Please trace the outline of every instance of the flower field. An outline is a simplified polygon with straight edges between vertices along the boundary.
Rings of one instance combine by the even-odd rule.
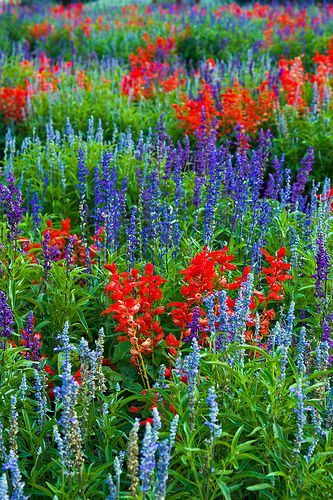
[[[333,4],[278,4],[203,2],[199,4],[120,3],[100,0],[83,4],[37,4],[6,2],[0,4],[0,345],[0,500],[55,499],[227,500],[332,498],[333,478],[333,268],[333,98]]]

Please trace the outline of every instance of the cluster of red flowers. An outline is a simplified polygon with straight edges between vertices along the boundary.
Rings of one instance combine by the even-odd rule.
[[[26,79],[25,82],[27,88],[29,89],[30,93],[41,92],[53,92],[58,89],[58,85],[60,81],[59,74],[61,68],[58,63],[51,65],[51,60],[43,53],[39,57],[40,66],[35,71],[31,62],[25,60],[21,62],[21,66],[29,68],[31,72],[30,80]],[[72,66],[71,62],[67,62],[64,66],[67,70]]]
[[[130,58],[131,70],[129,74],[124,76],[122,80],[121,87],[122,93],[136,100],[143,97],[148,98],[154,96],[160,89],[164,92],[170,92],[182,85],[186,81],[181,78],[181,69],[171,70],[169,63],[164,61],[174,49],[174,38],[162,38],[158,37],[154,44],[150,39],[149,35],[145,34],[144,38],[146,45],[145,47],[139,47],[136,54],[131,53]]]
[[[49,7],[49,12],[56,17],[62,17],[68,19],[77,19],[81,17],[83,12],[83,3],[81,2],[79,3],[71,3],[66,6],[62,5],[58,5],[54,7]]]
[[[83,3],[74,3],[66,6],[60,5],[49,9],[49,11],[52,15],[65,21],[65,22],[62,26],[66,31],[72,32],[75,30],[82,30],[87,37],[90,38],[92,33],[92,29],[95,29],[99,31],[104,31],[110,29],[110,25],[105,22],[103,14],[98,17],[95,22],[88,16],[84,17],[83,7]]]
[[[304,111],[306,108],[306,103],[304,99],[304,87],[306,75],[305,74],[301,57],[297,57],[288,61],[283,55],[278,63],[278,67],[280,72],[280,81],[282,86],[282,90],[285,94],[287,104],[300,111]]]
[[[308,14],[305,8],[300,10],[290,5],[281,9],[267,5],[256,3],[250,7],[243,8],[235,3],[230,3],[232,4],[224,5],[215,11],[215,16],[219,18],[223,16],[227,12],[238,17],[241,17],[249,19],[263,19],[266,24],[264,31],[264,36],[267,47],[271,45],[273,33],[276,33],[280,39],[288,39],[295,34],[297,30],[305,29],[308,25]]]
[[[243,87],[236,80],[231,88],[227,88],[221,95],[222,106],[221,121],[221,127],[224,132],[229,132],[234,129],[236,125],[240,126],[243,132],[247,132],[254,133],[271,117],[273,112],[278,106],[275,91],[268,88],[268,82],[264,81],[258,89],[256,89],[257,94],[256,99],[252,97],[250,90]]]
[[[53,32],[55,28],[54,25],[46,21],[45,21],[41,23],[37,23],[33,25],[29,28],[29,34],[30,34],[32,38],[36,39],[47,38],[48,35]]]
[[[313,58],[316,67],[314,75],[305,73],[303,66],[302,57],[298,57],[288,60],[282,55],[278,65],[280,72],[281,91],[285,94],[287,104],[302,112],[306,111],[308,104],[305,100],[304,91],[306,82],[312,83],[313,87],[313,94],[316,99],[316,106],[320,108],[325,98],[325,93],[329,93],[330,81],[333,75],[333,36],[328,43],[328,53],[327,55],[316,52]],[[315,94],[314,85],[318,88]]]
[[[114,330],[124,334],[117,338],[120,342],[129,341],[131,344],[132,364],[137,364],[138,358],[143,354],[150,354],[164,335],[158,316],[164,312],[164,306],[156,306],[156,301],[162,299],[163,295],[160,287],[166,280],[159,276],[153,274],[155,267],[151,264],[146,264],[145,273],[140,277],[138,270],[134,269],[130,272],[119,273],[115,264],[105,266],[111,273],[108,284],[105,288],[105,292],[115,302],[101,314],[107,314],[111,313],[119,325]]]
[[[184,280],[187,284],[181,288],[181,293],[187,302],[176,302],[168,304],[173,307],[172,315],[174,324],[181,329],[181,341],[192,333],[189,327],[193,319],[194,306],[199,309],[200,337],[201,341],[207,341],[209,336],[207,316],[202,307],[203,299],[218,291],[225,290],[231,291],[240,289],[246,282],[251,269],[247,265],[241,274],[228,283],[225,272],[237,270],[237,266],[232,263],[234,257],[228,254],[228,248],[216,252],[201,251],[192,261],[190,266],[180,273],[184,274]],[[257,312],[259,315],[260,338],[268,334],[270,322],[275,318],[275,309],[267,309],[268,302],[283,300],[284,296],[282,283],[288,279],[292,279],[291,275],[285,272],[290,269],[291,265],[283,261],[287,251],[282,247],[275,257],[268,254],[263,248],[262,252],[270,266],[262,268],[261,273],[265,278],[268,288],[267,294],[255,290],[249,307],[251,311],[250,318],[247,324],[249,328],[245,335],[247,341],[254,340],[253,336]],[[235,300],[228,294],[227,299],[228,313],[230,318],[234,313]],[[215,307],[215,312],[218,317],[219,304],[217,300]],[[259,311],[261,305],[263,306],[263,310]]]
[[[61,229],[54,228],[51,220],[47,220],[47,228],[43,231],[44,241],[47,236],[47,248],[57,248],[57,255],[54,261],[60,261],[65,259],[67,250],[70,243],[72,248],[70,258],[72,264],[85,266],[86,262],[86,255],[88,250],[89,257],[92,263],[93,263],[96,258],[97,252],[96,237],[93,238],[94,242],[89,247],[87,251],[81,240],[76,234],[71,234],[70,229],[70,218],[61,221]],[[32,243],[29,239],[21,238],[19,240],[23,251],[27,254],[33,263],[37,263],[36,254],[40,255],[43,247],[43,243]],[[102,227],[97,238],[100,242],[102,238]]]
[[[241,287],[242,276],[236,278],[234,282],[228,283],[225,274],[228,271],[233,271],[237,270],[237,266],[231,262],[235,259],[228,252],[227,246],[219,251],[209,252],[205,249],[193,258],[190,265],[187,269],[180,271],[186,284],[181,287],[180,292],[186,301],[180,302],[172,302],[167,305],[174,308],[171,312],[173,322],[180,330],[181,334],[180,338],[181,340],[190,335],[190,328],[193,318],[194,307],[198,307],[200,315],[201,335],[201,340],[206,341],[209,337],[208,333],[206,329],[207,325],[207,318],[205,312],[201,307],[203,303],[204,298],[222,289],[235,289]],[[243,273],[244,280],[249,273],[250,268],[246,267]],[[229,306],[233,305],[230,301]]]
[[[190,99],[186,94],[182,94],[180,104],[174,104],[175,113],[182,126],[188,134],[193,134],[204,125],[210,129],[214,124],[221,134],[230,132],[235,129],[236,125],[240,127],[243,133],[255,134],[272,116],[274,111],[280,107],[277,88],[270,88],[267,80],[263,81],[259,88],[254,91],[244,87],[236,80],[220,94],[220,103],[216,103],[211,86],[202,80],[200,90],[196,99]],[[317,96],[313,87],[313,94],[317,97],[316,104],[320,108],[329,90],[330,82],[333,75],[333,37],[328,41],[328,55],[316,53],[313,59],[316,65],[316,72],[311,76],[304,71],[302,57],[296,57],[292,59],[286,59],[283,55],[278,62],[280,86],[280,96],[285,99],[286,104],[293,107],[299,112],[304,113],[309,106],[305,99],[305,83],[310,82],[317,85]],[[214,68],[214,60],[208,60],[210,67]]]
[[[309,79],[312,83],[317,85],[317,89],[318,93],[317,98],[317,106],[321,105],[325,98],[325,93],[328,93],[330,84],[330,80],[333,74],[333,37],[331,37],[328,42],[328,54],[326,55],[316,52],[313,58],[314,63],[315,61],[316,67],[315,74],[310,76]]]
[[[264,37],[266,42],[266,46],[270,46],[272,43],[272,38],[274,33],[276,33],[280,39],[286,40],[293,36],[297,30],[303,29],[307,27],[307,12],[305,8],[300,11],[295,11],[291,8],[287,8],[285,11],[281,12],[277,11],[274,9],[270,9],[269,15],[266,18],[267,23],[264,32]]]
[[[191,333],[191,325],[195,312],[198,316],[200,342],[205,344],[209,339],[208,318],[203,306],[205,297],[216,296],[215,312],[218,318],[220,305],[216,292],[228,290],[227,300],[228,314],[232,318],[236,301],[233,292],[243,288],[252,269],[247,265],[237,277],[231,274],[239,268],[233,263],[234,259],[226,247],[219,251],[209,252],[205,249],[193,258],[188,268],[180,271],[185,284],[179,289],[184,301],[168,303],[167,307],[172,308],[171,313],[173,323],[180,331],[179,338],[169,333],[164,339],[171,355],[175,355],[177,350]],[[126,334],[118,337],[119,342],[129,341],[131,345],[132,363],[136,364],[140,355],[149,355],[159,342],[165,337],[158,317],[164,313],[164,307],[155,302],[162,299],[161,285],[166,281],[160,276],[153,274],[154,269],[152,264],[147,264],[144,275],[140,276],[138,270],[134,269],[130,272],[119,273],[115,264],[105,266],[111,273],[108,286],[104,289],[113,302],[102,314],[112,314],[117,323],[116,331]],[[284,300],[283,282],[293,278],[288,272],[292,266],[284,261],[287,252],[283,246],[274,257],[262,248],[263,254],[270,267],[262,267],[261,273],[268,286],[267,292],[254,290],[250,305],[250,313],[245,337],[248,342],[258,341],[268,334],[271,321],[275,318],[275,312],[273,308],[268,309],[268,302]],[[254,338],[256,321],[259,317],[259,338]]]
[[[280,301],[284,299],[284,292],[282,283],[293,278],[288,272],[292,265],[283,261],[286,255],[286,251],[285,247],[282,247],[277,251],[276,256],[272,256],[264,249],[260,249],[270,267],[262,267],[261,274],[263,275],[268,286],[268,290],[266,295],[262,292],[255,290],[254,294],[259,303],[264,306],[264,308],[260,316],[260,336],[267,335],[269,332],[269,327],[270,323],[275,317],[275,313],[274,309],[267,309],[268,303],[271,301]],[[253,315],[253,325],[254,327],[255,315]],[[250,331],[251,339],[253,334]]]
[[[256,89],[257,97],[253,97],[250,90],[242,86],[235,80],[232,86],[228,88],[220,95],[222,111],[218,110],[214,100],[212,88],[205,82],[201,81],[201,89],[197,99],[190,99],[184,93],[182,96],[182,104],[173,104],[176,114],[176,118],[181,122],[181,126],[185,129],[187,133],[192,134],[198,130],[203,124],[203,114],[204,116],[205,125],[209,128],[214,124],[220,133],[228,133],[234,129],[237,124],[240,127],[243,133],[256,133],[259,127],[263,125],[272,115],[273,111],[277,108],[277,100],[275,92],[268,88],[268,82],[264,81],[260,87]]]
[[[190,99],[186,94],[182,94],[181,98],[182,102],[181,104],[174,104],[173,107],[176,113],[176,118],[181,122],[181,126],[185,129],[186,133],[191,134],[195,133],[203,124],[210,129],[214,123],[218,127],[218,119],[221,114],[216,107],[211,87],[202,80],[200,90],[197,99]]]
[[[121,21],[118,17],[114,19],[114,25],[116,28],[133,27],[142,27],[151,23],[151,17],[150,19],[151,11],[151,6],[147,5],[144,12],[144,15],[141,14],[139,10],[139,6],[135,4],[130,4],[121,8]]]
[[[25,112],[27,105],[27,101],[29,93],[29,89],[25,89],[20,85],[15,88],[8,87],[4,87],[0,88],[0,114],[2,114],[4,118],[5,123],[8,123],[12,120],[19,123],[23,121],[25,116]]]
[[[69,75],[72,71],[73,61],[64,62],[61,66],[57,63],[52,65],[50,60],[43,52],[39,59],[39,65],[36,70],[32,61],[26,60],[21,61],[20,65],[21,69],[21,76],[25,83],[16,87],[6,87],[0,88],[0,114],[3,115],[5,123],[12,121],[19,123],[24,121],[26,114],[28,98],[43,93],[51,93],[57,91],[63,75]],[[74,75],[78,87],[83,88],[88,91],[92,89],[92,85],[88,76],[84,70],[78,70]]]
[[[226,12],[230,14],[234,15],[238,17],[255,18],[263,18],[261,19],[267,18],[270,14],[272,10],[268,5],[263,5],[259,3],[254,3],[252,7],[243,8],[236,3],[231,3],[224,5],[219,8],[215,12],[215,16],[218,18],[222,17]]]

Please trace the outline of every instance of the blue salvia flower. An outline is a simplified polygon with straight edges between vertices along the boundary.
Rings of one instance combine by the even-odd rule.
[[[91,143],[93,141],[95,133],[94,118],[95,117],[91,116],[90,117],[88,120],[88,125],[87,138],[87,142]]]
[[[153,417],[153,422],[152,429],[153,439],[156,444],[158,442],[159,432],[161,428],[161,418],[158,410],[155,406],[152,411]]]
[[[41,221],[41,216],[42,206],[37,192],[35,191],[34,191],[31,198],[31,213],[33,225],[33,231],[37,233],[39,229]]]
[[[138,208],[135,206],[133,206],[131,212],[129,223],[128,232],[128,245],[129,261],[129,265],[131,269],[134,267],[136,260],[135,254],[138,247],[137,232],[137,224]]]
[[[157,379],[154,385],[154,389],[162,388],[167,388],[168,386],[165,379],[165,372],[166,366],[163,364],[162,364],[159,369]],[[157,398],[160,403],[164,402],[163,401],[163,399],[161,396],[159,392],[157,392]]]
[[[139,472],[140,470],[139,476],[141,480],[141,490],[145,493],[151,490],[151,489],[156,462],[156,452],[158,447],[159,431],[161,427],[161,421],[159,413],[156,407],[153,410],[153,425],[151,426],[149,422],[146,424],[145,431],[141,449],[141,458]]]
[[[48,172],[47,171],[43,178],[43,185],[42,200],[42,204],[44,207],[45,203],[45,197],[46,193],[49,183],[50,177],[50,173]]]
[[[95,387],[98,391],[102,393],[106,391],[106,382],[102,367],[103,367],[104,346],[105,338],[104,328],[100,328],[97,338],[95,342],[96,349],[92,351],[90,356],[91,368],[91,377],[93,381]],[[116,391],[119,392],[120,388],[118,382],[115,387]]]
[[[10,406],[9,429],[9,437],[10,449],[14,451],[16,454],[16,452],[18,448],[17,442],[18,424],[18,414],[16,406],[17,402],[17,400],[16,395],[12,395],[10,398]]]
[[[211,246],[213,238],[215,226],[216,226],[216,219],[215,214],[217,205],[220,198],[220,194],[223,176],[223,171],[216,157],[216,153],[212,152],[210,156],[209,174],[209,178],[207,182],[204,216],[203,240],[206,245]]]
[[[291,199],[291,203],[295,203],[303,192],[307,184],[309,175],[311,171],[314,161],[314,151],[313,147],[310,147],[305,157],[301,161],[301,168],[298,169],[296,180],[292,188]]]
[[[100,118],[98,121],[97,133],[96,131],[95,141],[101,144],[103,144],[103,136],[104,132],[102,126],[102,122]]]
[[[229,309],[227,303],[227,294],[225,290],[221,290],[223,291],[218,292],[219,300],[219,307],[218,326],[218,330],[221,332],[218,336],[216,342],[216,350],[220,350],[223,352],[225,351],[229,342],[230,328],[229,315],[228,313]]]
[[[286,207],[289,203],[290,202],[291,190],[291,173],[290,169],[285,169],[284,172],[285,183],[285,187],[280,191],[281,195],[280,200],[281,198],[281,202],[280,206],[281,210]]]
[[[316,370],[321,371],[326,370],[328,366],[329,362],[329,346],[328,342],[319,341],[316,346],[315,351],[315,366]]]
[[[299,338],[297,352],[297,360],[296,362],[299,374],[302,376],[304,375],[306,371],[305,360],[305,351],[307,346],[306,335],[306,328],[302,327],[299,334]]]
[[[188,398],[189,402],[190,418],[190,426],[192,429],[194,428],[195,410],[196,395],[197,381],[199,372],[200,356],[200,350],[197,339],[193,337],[192,344],[192,353],[188,354],[184,360],[184,370],[187,377]]]
[[[60,418],[58,422],[62,431],[62,437],[59,431],[55,431],[55,437],[58,445],[62,463],[64,469],[64,473],[68,475],[73,475],[77,472],[80,473],[84,461],[82,451],[82,437],[76,407],[79,385],[71,374],[71,367],[70,354],[74,347],[70,345],[68,321],[66,322],[63,331],[58,338],[62,345],[54,350],[61,351],[62,355],[61,372],[62,386],[55,389],[56,402],[61,405],[62,410]]]
[[[297,400],[297,405],[294,411],[297,416],[297,426],[295,442],[295,446],[294,450],[296,454],[300,454],[301,448],[304,441],[304,428],[307,421],[307,412],[309,409],[309,407],[306,407],[304,403],[306,398],[303,387],[303,382],[301,377],[297,380],[297,384],[295,388],[291,388],[291,391],[295,396]]]
[[[275,179],[273,174],[271,173],[269,173],[268,180],[266,186],[266,188],[264,194],[265,198],[274,199],[276,198]]]
[[[168,254],[169,249],[171,245],[172,233],[172,209],[166,202],[162,204],[161,211],[160,234],[160,259],[161,259]],[[166,263],[167,266],[167,260]]]
[[[31,350],[33,346],[34,323],[34,316],[32,311],[30,311],[27,316],[27,317],[24,329],[22,330],[21,337],[23,344],[26,349]],[[28,352],[27,354],[29,358],[30,357]]]
[[[92,360],[92,368],[95,378],[96,389],[102,393],[106,391],[106,382],[102,367],[103,367],[104,352],[105,334],[103,326],[99,331],[95,344],[96,348],[93,352]],[[119,392],[120,390],[120,386],[118,382],[115,387],[116,391]]]
[[[26,394],[28,390],[26,375],[25,372],[22,376],[22,379],[19,390],[20,395],[20,399],[23,401],[25,401],[26,397]]]
[[[201,200],[201,192],[203,187],[205,183],[205,178],[201,176],[196,176],[194,181],[193,200],[193,204],[196,209],[200,208]]]
[[[57,425],[56,424],[53,428],[53,430],[54,440],[57,445],[58,449],[62,464],[64,465],[65,461],[65,454],[66,452],[64,446],[63,440],[59,432],[59,429]]]
[[[83,204],[86,200],[87,182],[87,178],[89,174],[89,172],[84,160],[84,154],[82,148],[79,148],[78,153],[78,180],[79,182],[77,187],[78,187],[80,194]]]
[[[281,331],[281,337],[280,344],[282,347],[281,365],[280,378],[284,379],[287,365],[288,356],[288,352],[291,345],[292,344],[293,328],[295,316],[294,312],[295,308],[295,303],[292,301],[288,310],[286,323]]]
[[[84,154],[82,148],[79,148],[78,153],[78,187],[80,194],[80,204],[79,209],[81,225],[81,230],[82,246],[84,247],[87,272],[90,272],[91,268],[89,254],[85,237],[85,232],[87,221],[88,215],[87,192],[87,179],[89,172],[84,160]]]
[[[24,489],[25,485],[22,479],[19,467],[17,455],[13,449],[11,449],[8,456],[7,460],[3,467],[4,469],[9,471],[11,475],[11,481],[12,491],[11,500],[26,500],[29,498],[24,495]]]
[[[52,265],[56,260],[59,255],[59,250],[57,245],[53,245],[51,248],[49,245],[49,241],[50,243],[51,236],[49,231],[46,231],[43,238],[42,243],[43,266],[43,267],[45,271],[44,282],[48,278]]]
[[[321,303],[325,303],[326,299],[326,292],[327,282],[329,277],[330,267],[331,265],[329,252],[327,250],[325,246],[324,237],[322,232],[320,232],[317,242],[316,265],[316,272],[314,276],[316,280],[315,285],[316,295]]]
[[[323,427],[323,418],[322,418],[320,413],[317,408],[313,407],[310,407],[309,410],[311,410],[311,421],[318,437],[325,437],[327,436],[327,432]]]
[[[316,447],[319,441],[319,439],[318,438],[314,438],[313,441],[309,447],[308,450],[307,454],[304,456],[305,460],[309,463],[314,453]]]
[[[173,217],[174,221],[173,228],[173,248],[174,246],[173,256],[175,257],[177,253],[180,243],[182,235],[182,231],[180,225],[180,211],[182,206],[182,215],[183,219],[186,219],[187,210],[186,209],[186,198],[184,189],[182,186],[182,167],[179,155],[176,158],[173,179],[175,183],[175,195],[173,209]]]
[[[0,478],[0,498],[3,500],[9,500],[10,498],[8,492],[8,486],[6,474],[2,474]]]
[[[147,215],[147,227],[145,231],[147,235],[152,248],[153,249],[159,235],[160,225],[160,205],[161,195],[159,178],[158,173],[155,168],[146,178],[146,187],[143,193],[144,201],[144,209]],[[151,257],[154,258],[154,253]]]
[[[268,341],[268,346],[271,352],[274,352],[275,348],[281,346],[282,344],[282,340],[283,336],[282,329],[281,325],[279,321],[277,321],[272,331]]]
[[[101,208],[105,226],[106,234],[106,255],[110,250],[112,251],[118,246],[118,235],[120,228],[120,216],[119,195],[116,188],[117,180],[117,169],[115,165],[111,172],[110,166],[110,162],[112,158],[112,155],[106,153],[103,158],[102,163],[102,170],[101,187],[103,203]]]
[[[102,220],[101,209],[102,202],[103,202],[101,186],[100,181],[100,169],[98,164],[94,169],[94,181],[93,185],[94,201],[94,206],[93,217],[95,221],[96,230],[98,230],[98,228]]]
[[[144,494],[151,490],[151,487],[153,478],[153,474],[155,466],[155,455],[157,447],[157,444],[154,440],[153,436],[152,427],[150,423],[148,422],[145,427],[145,431],[142,443],[141,450],[141,457],[139,469],[139,476],[141,480],[141,490]]]
[[[198,339],[199,338],[198,334],[200,326],[199,322],[200,316],[200,311],[198,307],[196,305],[193,310],[191,322],[188,326],[190,330],[190,334],[188,336],[184,337],[184,342],[190,342],[194,339]]]
[[[8,231],[8,235],[9,241],[16,243],[18,236],[18,232],[19,224],[22,219],[24,214],[22,195],[20,190],[15,184],[15,179],[14,175],[12,171],[10,171],[7,178],[7,187],[0,183],[0,202],[2,202],[6,210]]]
[[[295,231],[293,227],[289,227],[290,233],[290,244],[291,260],[292,268],[295,269],[298,267],[298,263],[297,250],[299,241],[297,241],[297,237]]]
[[[160,500],[164,500],[165,498],[167,481],[168,477],[168,470],[170,459],[170,448],[169,443],[167,438],[161,444],[160,442],[158,449],[158,453],[157,470],[155,483],[154,488],[154,492],[155,498],[158,498]]]
[[[58,154],[57,156],[58,168],[60,175],[62,189],[62,193],[63,197],[65,195],[66,185],[65,167],[60,155]]]
[[[171,449],[174,445],[177,433],[179,421],[179,416],[180,415],[176,414],[173,419],[170,426],[169,441],[170,447]]]
[[[138,143],[137,144],[135,155],[136,160],[141,161],[143,157],[144,149],[144,139],[143,132],[144,131],[140,130]]]
[[[0,337],[7,338],[11,336],[13,332],[14,318],[13,313],[7,302],[7,298],[4,292],[0,290]],[[5,345],[3,343],[3,348]]]
[[[0,462],[4,462],[6,459],[6,451],[3,436],[3,425],[1,421],[0,422]]]
[[[123,472],[123,466],[124,456],[124,452],[121,452],[120,456],[118,458],[117,456],[115,457],[113,467],[114,465],[114,470],[116,478],[117,486],[117,491],[118,497],[119,499],[120,491],[120,477]]]
[[[217,397],[216,391],[214,386],[211,386],[208,391],[208,395],[206,399],[207,404],[209,409],[209,419],[205,423],[208,427],[210,431],[211,436],[211,440],[214,441],[216,437],[220,436],[222,431],[221,427],[218,421],[218,415],[219,411],[217,401],[216,403]]]
[[[183,364],[182,353],[180,352],[178,352],[178,354],[177,358],[175,362],[174,368],[172,371],[173,376],[176,383],[178,385],[183,374],[182,375]]]
[[[109,490],[109,494],[107,495],[106,500],[116,500],[119,498],[116,485],[115,485],[111,474],[109,474],[107,479],[106,482]]]
[[[328,387],[326,393],[326,400],[327,408],[326,406],[325,424],[327,428],[331,428],[333,425],[333,386],[329,385],[331,384],[329,382]]]
[[[234,309],[234,313],[232,317],[231,324],[231,328],[234,341],[242,344],[245,342],[244,333],[246,329],[246,324],[249,318],[249,314],[250,310],[249,308],[251,300],[253,289],[253,274],[251,273],[247,276],[247,281],[241,285],[235,305]]]
[[[263,181],[261,173],[262,171],[262,167],[261,160],[259,152],[252,151],[250,166],[249,184],[251,191],[251,196],[250,205],[254,218],[259,206],[259,200],[260,192],[262,187]]]
[[[65,131],[65,135],[68,141],[71,146],[73,145],[75,140],[75,136],[74,131],[70,122],[69,118],[67,116],[66,120]]]
[[[45,391],[45,380],[43,372],[39,370],[35,369],[34,372],[35,384],[34,386],[35,390],[35,394],[37,405],[37,418],[40,431],[44,425],[46,417],[47,407],[47,403]]]
[[[64,257],[66,264],[66,273],[67,277],[68,277],[71,267],[73,260],[74,249],[75,237],[71,235],[69,238],[68,244],[66,248],[64,253]]]
[[[81,338],[79,345],[78,351],[80,359],[81,383],[79,392],[81,397],[82,405],[82,412],[81,416],[82,428],[82,432],[87,431],[87,424],[91,402],[95,397],[96,388],[105,390],[105,382],[103,373],[99,366],[102,365],[103,349],[104,341],[104,331],[101,330],[96,341],[96,350],[90,350],[88,343],[84,338]],[[100,385],[103,381],[103,387]]]
[[[158,457],[157,465],[156,478],[154,488],[155,499],[156,497],[160,500],[164,500],[166,496],[166,490],[168,475],[168,470],[171,458],[171,452],[174,445],[175,440],[177,432],[179,419],[179,415],[175,415],[171,423],[169,435],[169,439],[165,439],[163,442],[158,445]]]

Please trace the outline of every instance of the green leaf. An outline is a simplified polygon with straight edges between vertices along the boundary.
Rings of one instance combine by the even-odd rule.
[[[273,487],[272,484],[268,483],[258,483],[260,484],[253,485],[246,488],[247,490],[252,491],[257,491],[261,490],[270,489]]]
[[[129,353],[131,347],[131,343],[129,342],[119,342],[115,347],[114,352],[112,358],[112,362],[115,363],[119,362],[122,359],[127,357]]]
[[[229,487],[220,479],[218,478],[216,478],[216,481],[222,493],[225,500],[231,500],[231,496]]]

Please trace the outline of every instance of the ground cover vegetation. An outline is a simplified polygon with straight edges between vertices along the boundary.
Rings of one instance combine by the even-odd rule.
[[[332,219],[333,214],[332,159],[333,8],[330,4],[282,5],[215,3],[187,6],[147,4],[118,6],[97,2],[90,4],[48,5],[0,4],[0,152],[0,350],[0,499],[81,499],[241,499],[330,498],[333,484],[333,374]]]

